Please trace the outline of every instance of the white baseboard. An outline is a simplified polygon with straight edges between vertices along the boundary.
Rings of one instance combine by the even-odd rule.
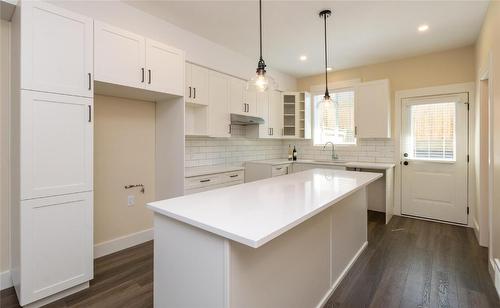
[[[494,285],[498,295],[500,296],[500,260],[495,258],[494,260],[490,260],[490,266],[493,267],[493,279]]]
[[[11,277],[10,272],[11,271],[3,271],[5,272],[0,272],[0,290],[3,290],[9,288],[13,286]]]
[[[472,220],[471,225],[472,223],[472,227],[474,231],[477,241],[480,242],[480,234],[479,225],[476,219],[473,216]]]
[[[366,248],[368,244],[367,240],[361,247],[346,267],[338,278],[333,284],[332,286],[327,292],[316,307],[317,308],[322,308],[326,304],[329,299],[341,282],[344,279],[348,272],[359,257]]]
[[[117,252],[124,249],[144,243],[153,239],[153,229],[148,229],[134,233],[111,240],[94,245],[94,259],[104,256]]]

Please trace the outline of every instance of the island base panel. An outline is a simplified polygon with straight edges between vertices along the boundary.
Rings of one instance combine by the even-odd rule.
[[[219,236],[161,215],[155,213],[155,250],[154,287],[155,307],[191,308],[195,307],[214,308],[249,308],[253,307],[268,308],[309,308],[321,307],[345,275],[352,264],[366,246],[367,240],[367,208],[366,189],[362,188],[320,213],[258,248],[254,248],[228,240]]]

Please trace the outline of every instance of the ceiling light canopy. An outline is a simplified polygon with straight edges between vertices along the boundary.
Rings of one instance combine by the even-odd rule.
[[[273,78],[266,74],[266,65],[262,55],[262,0],[259,0],[259,37],[260,55],[256,71],[256,75],[251,78],[247,83],[247,90],[259,92],[263,92],[272,89],[276,88],[277,86]]]
[[[418,29],[419,32],[424,32],[428,30],[429,30],[429,25],[425,24],[423,24],[419,26]]]
[[[324,22],[324,36],[325,68],[325,93],[323,98],[320,102],[320,104],[331,104],[332,102],[329,92],[328,87],[328,60],[327,39],[327,18],[331,16],[331,11],[329,10],[324,10],[319,13],[319,17],[323,18]]]
[[[301,55],[299,59],[302,61],[306,61],[307,60],[307,56],[305,55]]]

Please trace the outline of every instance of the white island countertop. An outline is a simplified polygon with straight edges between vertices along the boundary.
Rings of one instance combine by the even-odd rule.
[[[313,169],[307,171],[204,192],[160,201],[148,203],[148,207],[155,212],[248,246],[256,248],[261,246],[367,185],[383,176],[377,173],[356,172],[339,170]]]

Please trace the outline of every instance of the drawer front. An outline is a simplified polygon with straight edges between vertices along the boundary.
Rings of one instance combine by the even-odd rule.
[[[244,179],[244,171],[242,170],[238,170],[240,171],[228,172],[221,174],[221,179],[224,183],[238,181],[243,181]]]
[[[274,177],[289,174],[290,166],[292,165],[288,164],[284,164],[286,165],[282,165],[272,166],[272,177]]]
[[[213,175],[199,176],[195,177],[185,178],[185,186],[184,184],[185,189],[191,189],[202,188],[208,186],[216,185],[221,183],[222,177],[218,174],[211,174]]]
[[[202,192],[219,188],[232,186],[245,183],[244,182],[243,179],[241,179],[239,180],[226,183],[208,186],[200,188],[195,188],[185,189],[185,191],[184,195],[187,195]]]

